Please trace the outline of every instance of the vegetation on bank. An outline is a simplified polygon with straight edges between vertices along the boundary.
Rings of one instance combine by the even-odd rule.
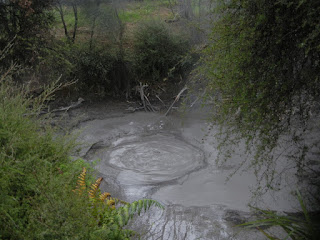
[[[134,215],[147,210],[152,206],[163,207],[155,201],[148,199],[139,200],[130,204],[113,198],[110,193],[101,193],[99,188],[102,178],[93,183],[93,172],[88,163],[80,159],[76,160],[70,157],[72,149],[76,146],[74,140],[69,137],[57,135],[49,124],[50,116],[37,117],[43,104],[54,88],[47,89],[45,93],[37,98],[28,98],[25,91],[10,82],[10,75],[1,71],[0,94],[0,203],[0,239],[128,239],[137,233],[130,230],[123,228]],[[88,175],[86,169],[91,170]]]
[[[0,25],[0,49],[4,49],[8,42],[12,42],[13,46],[8,53],[5,63],[8,67],[13,61],[30,69],[23,74],[15,77],[16,81],[40,86],[54,81],[61,76],[61,80],[65,82],[77,80],[77,84],[70,86],[61,93],[65,97],[77,97],[84,94],[89,95],[89,98],[103,98],[107,96],[131,97],[135,87],[141,82],[146,83],[158,83],[164,85],[174,85],[176,80],[180,80],[184,70],[188,69],[190,65],[182,61],[188,53],[189,47],[188,43],[189,39],[188,34],[184,34],[180,27],[175,28],[175,33],[170,29],[170,25],[165,22],[166,18],[173,18],[173,13],[167,6],[175,7],[178,2],[172,1],[150,1],[143,2],[137,1],[120,1],[114,2],[106,1],[66,1],[62,0],[54,1],[49,0],[45,1],[5,1],[1,3],[1,16],[4,21]],[[140,29],[144,29],[144,33],[140,34]],[[161,13],[155,10],[161,8]],[[131,16],[134,13],[140,17]],[[166,42],[161,43],[160,38]],[[155,33],[156,29],[161,32]],[[163,79],[168,80],[164,83]],[[149,49],[145,52],[141,51]]]
[[[235,0],[231,1],[219,1],[215,12],[217,19],[212,30],[211,41],[204,51],[203,62],[200,72],[207,76],[206,89],[206,97],[214,101],[214,112],[211,120],[223,126],[223,133],[220,137],[221,144],[225,146],[232,145],[240,141],[245,140],[249,152],[253,152],[254,158],[249,165],[255,169],[262,182],[266,183],[269,189],[277,189],[277,181],[273,181],[277,173],[275,169],[277,159],[273,158],[275,149],[278,145],[281,137],[284,133],[291,136],[290,142],[297,148],[292,161],[301,173],[309,168],[305,159],[307,153],[315,145],[304,142],[303,134],[310,126],[309,121],[312,116],[319,114],[318,108],[320,88],[319,82],[320,62],[320,19],[318,15],[320,8],[320,1],[268,1],[262,0],[256,1],[248,0],[242,1]],[[318,130],[319,126],[315,124],[314,128]]]
[[[250,161],[246,157],[238,165],[238,170],[254,169],[258,179],[257,194],[279,189],[283,172],[277,172],[279,145],[282,153],[288,156],[287,169],[295,170],[299,181],[307,181],[308,187],[303,189],[302,194],[308,200],[306,205],[301,204],[302,209],[305,219],[282,216],[269,211],[260,210],[267,218],[245,225],[257,228],[270,239],[279,239],[266,232],[263,227],[278,226],[282,227],[287,234],[286,239],[316,239],[319,233],[315,232],[317,220],[310,219],[306,209],[313,211],[319,209],[319,138],[311,139],[312,132],[319,132],[319,100],[320,86],[319,82],[320,64],[320,20],[319,16],[320,2],[315,0],[272,1],[260,0],[238,0],[224,1],[218,1],[214,13],[216,17],[208,45],[203,52],[202,63],[198,71],[200,77],[204,75],[202,84],[205,88],[204,97],[214,103],[210,121],[221,126],[221,131],[216,135],[220,144],[220,161],[226,161],[237,144],[245,142],[247,153],[254,158]],[[298,194],[300,203],[303,199]]]
[[[302,216],[284,215],[280,215],[272,211],[268,210],[255,209],[256,212],[262,214],[262,218],[258,220],[249,222],[239,225],[239,226],[247,228],[255,228],[259,230],[266,238],[272,240],[279,239],[273,234],[268,232],[267,228],[276,226],[282,228],[286,234],[286,237],[282,239],[284,239],[303,240],[314,240],[318,239],[319,233],[319,224],[316,224],[316,220],[310,216],[310,214],[307,210],[306,206],[299,191],[296,192],[302,212]]]
[[[81,1],[55,1],[48,0],[12,1],[0,1],[0,100],[0,239],[128,239],[137,233],[123,228],[133,216],[154,206],[163,207],[153,200],[143,199],[130,204],[115,199],[108,193],[100,193],[98,189],[100,178],[94,184],[90,167],[86,161],[70,159],[70,152],[76,146],[73,139],[56,135],[49,123],[50,116],[38,116],[50,93],[57,90],[53,83],[59,78],[61,83],[76,82],[68,88],[54,92],[64,98],[70,94],[76,97],[84,93],[97,95],[101,98],[107,95],[123,95],[142,80],[140,74],[131,66],[139,64],[134,61],[145,59],[151,63],[159,57],[163,58],[160,63],[154,62],[143,75],[143,83],[162,81],[164,76],[169,81],[182,72],[180,62],[187,51],[180,44],[187,46],[186,41],[171,33],[164,24],[156,21],[152,24],[146,25],[144,35],[138,38],[154,50],[147,53],[136,50],[144,47],[142,43],[134,44],[133,38],[128,42],[133,46],[132,50],[126,48],[128,43],[124,37],[125,27],[123,21],[125,15],[119,13],[117,7],[109,4],[99,5],[99,1],[87,1],[84,5],[80,5]],[[71,9],[73,24],[67,23],[62,30],[64,34],[60,36],[55,32],[57,13],[67,21],[71,19],[64,14]],[[166,45],[156,39],[155,27],[162,30],[161,35],[166,41]],[[174,67],[178,69],[167,76],[166,71]],[[89,30],[79,28],[85,22]],[[150,41],[150,35],[154,40]]]

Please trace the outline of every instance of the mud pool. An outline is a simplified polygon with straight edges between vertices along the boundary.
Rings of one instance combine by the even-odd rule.
[[[131,223],[130,228],[138,231],[143,239],[239,239],[265,239],[259,232],[252,230],[239,232],[235,225],[251,219],[248,203],[259,207],[281,211],[298,211],[299,205],[297,201],[290,193],[296,189],[296,180],[293,173],[288,172],[281,183],[290,186],[278,192],[265,195],[253,202],[251,198],[251,190],[256,186],[256,179],[253,173],[249,171],[235,174],[227,183],[226,179],[235,169],[240,159],[244,157],[243,152],[244,147],[240,146],[226,166],[216,166],[216,159],[218,152],[214,137],[207,137],[206,141],[202,141],[209,127],[205,120],[205,113],[196,113],[188,114],[184,117],[172,116],[165,117],[161,114],[140,112],[130,113],[120,110],[118,106],[113,109],[105,108],[89,108],[77,110],[73,115],[79,115],[79,110],[84,116],[77,126],[75,132],[78,132],[82,146],[77,156],[82,157],[89,161],[99,160],[96,166],[97,175],[104,177],[104,181],[101,187],[103,191],[111,192],[114,196],[129,202],[143,198],[151,198],[157,200],[165,206],[165,210],[153,209]]]

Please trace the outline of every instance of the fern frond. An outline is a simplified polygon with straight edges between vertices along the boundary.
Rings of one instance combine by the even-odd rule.
[[[111,199],[112,200],[107,200],[107,204],[108,206],[112,206],[115,205],[115,201]]]
[[[118,222],[119,226],[123,227],[123,226],[127,225],[128,222],[137,212],[139,216],[142,210],[146,211],[145,212],[151,208],[153,206],[157,207],[161,209],[164,209],[164,207],[158,202],[154,200],[150,199],[141,199],[130,204],[126,204],[126,206],[118,208],[117,211],[118,211],[117,218],[116,218]]]
[[[128,202],[121,200],[117,198],[112,198],[115,202],[116,204],[120,203],[125,205],[130,204]]]
[[[101,177],[97,179],[95,183],[93,183],[90,187],[89,193],[88,193],[90,198],[93,199],[95,199],[98,191],[99,191],[99,187],[103,179],[102,177]]]
[[[82,173],[79,175],[76,187],[76,189],[72,191],[74,192],[78,192],[76,193],[82,194],[82,192],[86,190],[86,185],[85,181],[86,173],[87,171],[85,167],[83,167]]]
[[[105,193],[100,194],[99,199],[103,202],[109,197],[111,197],[111,194],[107,192],[103,192]]]

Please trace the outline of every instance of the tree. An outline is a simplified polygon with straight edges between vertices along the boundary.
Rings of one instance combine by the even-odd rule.
[[[0,2],[0,49],[4,49],[8,42],[14,38],[15,38],[15,44],[11,51],[11,55],[6,58],[23,63],[34,62],[39,54],[39,50],[45,45],[45,40],[48,28],[53,20],[50,10],[52,6],[52,0],[8,0]]]
[[[78,6],[80,2],[80,0],[65,1],[63,0],[57,0],[56,3],[56,8],[58,11],[60,15],[62,23],[64,28],[65,35],[69,41],[70,39],[72,43],[74,43],[76,36],[78,24]],[[63,8],[64,4],[66,6],[71,6],[73,11],[74,18],[74,22],[73,33],[72,37],[70,37],[66,23],[64,17],[64,12]]]
[[[276,173],[274,167],[277,161],[273,157],[273,152],[280,141],[280,137],[286,134],[291,136],[290,142],[296,145],[296,156],[293,160],[299,170],[306,170],[306,153],[319,141],[303,143],[303,133],[309,126],[308,124],[312,114],[318,114],[313,106],[318,106],[320,89],[319,79],[320,65],[320,19],[318,15],[320,8],[320,2],[315,0],[272,1],[262,0],[234,0],[230,1],[220,1],[215,13],[218,19],[214,24],[211,38],[211,42],[204,52],[202,71],[209,79],[206,84],[207,97],[215,99],[214,113],[211,119],[215,122],[221,123],[226,131],[220,143],[225,146],[233,142],[238,142],[245,138],[248,150],[254,151],[255,159],[249,164],[258,171],[263,169],[259,176],[267,181],[267,186],[271,188],[275,187],[273,180]],[[316,125],[317,131],[320,126]]]
[[[192,19],[193,15],[193,11],[192,7],[191,0],[179,0],[179,3],[181,15],[182,16],[187,19],[190,20]]]

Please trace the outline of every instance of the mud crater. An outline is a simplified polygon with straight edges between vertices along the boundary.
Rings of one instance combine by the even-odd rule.
[[[122,184],[127,185],[143,185],[158,184],[180,178],[185,175],[200,168],[205,164],[203,152],[199,149],[181,139],[169,134],[156,134],[151,136],[129,137],[121,138],[113,143],[114,147],[105,151],[102,155],[101,163],[98,168],[103,174],[103,169],[110,167],[121,171],[116,179]]]

